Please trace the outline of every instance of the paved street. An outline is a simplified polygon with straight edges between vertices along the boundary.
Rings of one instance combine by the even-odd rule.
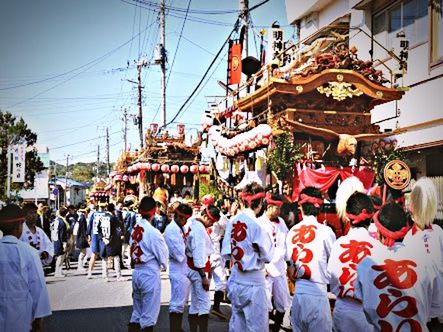
[[[132,310],[131,285],[131,272],[123,269],[123,275],[127,281],[116,282],[113,270],[110,274],[110,282],[105,282],[101,277],[101,261],[94,269],[94,279],[87,280],[86,274],[79,274],[75,272],[76,264],[73,262],[66,278],[55,278],[51,276],[46,277],[53,314],[44,321],[44,331],[74,331],[78,332],[95,331],[126,331]],[[167,273],[162,273],[162,296],[160,316],[155,331],[169,331],[169,324],[168,307],[170,296],[170,286]],[[211,315],[209,325],[209,331],[227,331],[228,324]],[[187,317],[185,314],[183,327],[188,331]],[[224,312],[230,313],[230,306],[223,306]]]

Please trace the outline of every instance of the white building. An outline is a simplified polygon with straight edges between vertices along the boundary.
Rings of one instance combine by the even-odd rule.
[[[418,176],[443,176],[443,106],[439,96],[443,91],[443,0],[399,0],[395,1],[381,0],[307,0],[301,1],[285,0],[288,20],[295,27],[297,36],[302,43],[309,43],[317,37],[323,36],[333,30],[349,35],[349,46],[358,48],[358,57],[363,60],[372,60],[378,69],[383,70],[386,78],[392,78],[394,85],[410,87],[401,100],[377,106],[372,112],[372,122],[379,124],[382,130],[392,130],[403,127],[406,131],[396,137],[400,146],[411,152],[410,157],[414,162],[414,169]],[[409,41],[407,65],[407,71],[402,72],[397,58],[403,49],[400,42],[405,40]],[[382,48],[393,50],[391,54]]]

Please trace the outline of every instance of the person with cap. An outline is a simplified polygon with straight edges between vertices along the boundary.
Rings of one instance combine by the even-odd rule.
[[[254,182],[245,186],[240,195],[244,209],[232,218],[226,229],[222,245],[222,254],[226,259],[230,259],[233,265],[231,275],[228,280],[227,289],[227,294],[232,306],[232,313],[229,324],[229,331],[269,331],[269,320],[265,273],[265,264],[271,262],[273,255],[274,245],[268,233],[258,222],[257,217],[262,208],[265,195],[263,187]]]
[[[100,243],[99,230],[98,226],[102,218],[106,218],[107,214],[103,209],[107,206],[107,202],[99,202],[97,210],[92,212],[89,217],[87,230],[88,240],[92,253],[92,255],[89,264],[87,278],[90,279],[92,278],[92,271],[94,267],[96,261],[99,256],[100,252]]]
[[[210,256],[214,251],[213,245],[206,229],[211,226],[220,219],[220,212],[214,205],[210,205],[201,211],[199,216],[192,216],[189,223],[186,241],[186,253],[189,270],[188,277],[191,283],[191,305],[189,309],[188,319],[191,332],[204,332],[208,331],[208,322],[211,305],[209,293],[210,280],[211,278]]]
[[[4,236],[0,240],[0,274],[1,278],[0,287],[1,300],[0,303],[0,331],[43,331],[42,320],[43,318],[51,315],[51,309],[42,267],[38,252],[33,248],[19,239],[23,230],[23,224],[25,220],[25,215],[21,209],[15,204],[8,204],[0,210],[0,228]]]
[[[430,178],[422,177],[414,184],[410,196],[409,203],[407,207],[413,222],[413,225],[406,235],[403,241],[406,247],[413,248],[422,252],[424,260],[431,262],[436,266],[439,272],[438,282],[443,283],[443,231],[441,227],[433,223],[437,213],[438,200],[437,191],[434,184]],[[432,324],[437,325],[439,320],[443,324],[443,314],[433,311],[430,316],[435,319]],[[443,303],[443,294],[442,292],[439,302]],[[441,290],[443,286],[439,286]]]
[[[86,270],[84,266],[87,262],[86,250],[89,246],[87,238],[87,221],[86,219],[87,211],[83,203],[77,211],[77,221],[74,227],[73,234],[75,238],[75,246],[80,252],[78,258],[78,262],[77,271],[81,273],[86,272]]]
[[[23,226],[23,231],[20,240],[24,242],[28,243],[38,251],[42,265],[43,266],[50,265],[53,259],[54,255],[54,248],[53,244],[42,228],[37,226],[38,217],[37,210],[37,206],[33,203],[26,203],[23,207],[23,211],[25,214],[25,223]]]
[[[268,308],[271,313],[275,308],[275,314],[269,316],[273,316],[274,323],[270,331],[279,331],[286,311],[291,305],[291,299],[289,291],[286,267],[286,238],[288,229],[283,219],[279,217],[281,207],[283,204],[283,198],[278,194],[274,194],[268,193],[265,198],[266,206],[265,213],[258,219],[258,223],[263,226],[271,238],[274,246],[272,260],[265,265],[268,300]]]
[[[131,263],[134,267],[132,278],[133,300],[133,310],[129,324],[128,331],[153,331],[153,328],[156,324],[160,311],[161,289],[160,271],[162,267],[166,268],[168,256],[168,248],[162,235],[151,223],[156,210],[156,202],[152,197],[144,196],[140,201],[138,212],[142,217],[137,223],[131,235]]]
[[[122,281],[120,265],[120,258],[119,254],[122,246],[121,237],[122,231],[120,222],[114,213],[115,209],[115,205],[112,203],[107,204],[107,212],[105,217],[101,218],[98,225],[100,241],[100,252],[102,259],[102,276],[107,281],[109,281],[108,276],[108,267],[112,265],[116,273],[117,281]]]
[[[51,240],[54,246],[54,258],[56,262],[55,265],[55,272],[54,276],[58,278],[66,276],[62,273],[64,260],[65,261],[66,256],[67,242],[67,236],[69,229],[69,225],[65,218],[68,212],[66,208],[62,207],[56,214],[56,218],[52,221],[51,226]]]
[[[186,234],[184,227],[187,221],[192,215],[192,210],[189,205],[177,202],[178,206],[174,210],[174,215],[173,219],[168,225],[164,233],[164,237],[169,251],[169,277],[171,285],[171,296],[169,308],[170,331],[175,332],[182,331],[182,322],[185,305],[187,304],[190,291],[190,282],[187,276],[189,270],[185,252]]]
[[[50,228],[50,219],[48,215],[48,206],[44,205],[43,203],[39,203],[37,213],[39,217],[39,221],[37,224],[37,226],[42,228],[49,238],[51,233]]]
[[[371,257],[364,258],[357,267],[357,279],[355,283],[355,294],[362,302],[366,318],[376,331],[428,331],[427,323],[432,316],[432,312],[440,312],[443,305],[441,298],[441,289],[435,289],[439,286],[437,266],[424,258],[423,252],[417,248],[405,245],[403,239],[409,230],[406,214],[401,206],[395,203],[387,203],[373,217],[378,233],[378,239],[383,245],[376,248],[372,253]]]
[[[290,265],[288,269],[289,278],[295,282],[295,292],[292,303],[291,312],[291,322],[294,331],[332,331],[332,321],[330,313],[330,306],[327,293],[327,287],[329,283],[329,276],[327,272],[327,264],[332,247],[336,239],[335,235],[331,228],[317,221],[317,216],[323,203],[323,198],[319,189],[312,187],[305,187],[300,193],[298,204],[301,208],[302,220],[290,229],[286,238],[287,254]]]
[[[218,221],[213,223],[214,224],[206,229],[211,239],[214,250],[210,257],[211,271],[212,279],[214,286],[214,298],[211,313],[224,320],[227,320],[227,316],[220,310],[220,305],[225,295],[226,285],[226,278],[225,261],[221,255],[221,242],[223,238],[225,230],[229,221],[224,214],[220,212],[220,217]],[[215,204],[215,199],[213,195],[207,194],[202,197],[201,202],[204,208]]]
[[[347,235],[340,237],[333,245],[328,263],[328,272],[330,275],[330,282],[331,290],[336,296],[336,300],[333,313],[333,331],[356,331],[369,332],[373,331],[373,327],[368,323],[364,314],[362,303],[356,298],[354,285],[356,278],[356,270],[359,263],[366,257],[370,257],[372,252],[381,244],[369,234],[368,229],[375,211],[372,201],[367,195],[356,191],[348,200],[346,206],[346,217],[350,222],[351,228]]]

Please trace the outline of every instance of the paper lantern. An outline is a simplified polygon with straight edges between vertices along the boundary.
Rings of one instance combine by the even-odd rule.
[[[117,181],[121,181],[123,178],[123,176],[119,174],[117,174],[116,176],[115,174],[114,180]]]
[[[149,163],[145,163],[145,168],[146,166],[145,170],[150,171],[151,169],[151,164]]]
[[[129,177],[126,175],[124,175],[122,179],[122,180],[126,182],[129,181]]]
[[[171,172],[174,173],[178,173],[180,169],[178,165],[172,165],[171,168]]]
[[[156,172],[158,172],[160,169],[160,165],[158,163],[154,163],[153,165],[152,163],[152,167],[151,165],[153,171]]]
[[[180,168],[180,172],[184,174],[188,173],[189,171],[189,167],[186,165],[182,165]]]
[[[169,165],[165,164],[161,165],[161,171],[164,173],[168,173],[169,171]]]
[[[191,165],[190,169],[191,173],[196,174],[198,171],[198,165]]]
[[[199,172],[201,173],[205,173],[205,166],[204,165],[200,165],[199,168]]]

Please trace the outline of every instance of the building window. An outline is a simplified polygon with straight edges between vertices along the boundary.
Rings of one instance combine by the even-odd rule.
[[[432,32],[431,39],[432,37],[431,54],[431,58],[432,64],[437,64],[443,62],[443,0],[432,0],[432,21],[431,19]]]
[[[412,47],[422,42],[427,41],[428,35],[428,0],[403,0],[396,3],[380,12],[376,13],[373,17],[372,31],[374,39],[389,50],[393,48],[399,49],[397,34],[402,31]],[[387,53],[380,47],[374,44],[374,59],[383,59],[387,57]]]

